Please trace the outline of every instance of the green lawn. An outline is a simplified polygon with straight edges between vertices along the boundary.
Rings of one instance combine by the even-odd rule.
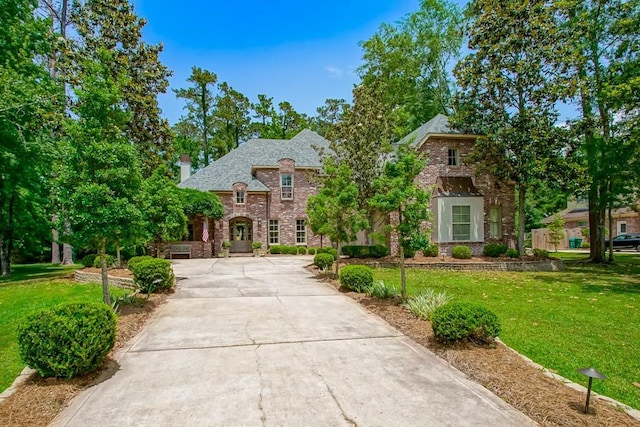
[[[80,267],[79,265],[62,267],[49,264],[34,264],[30,265],[14,265],[12,277],[0,279],[0,346],[0,392],[10,386],[24,366],[19,357],[16,339],[16,327],[26,315],[38,310],[66,302],[102,301],[102,287],[98,284],[79,284],[67,279],[61,278]],[[122,291],[114,291],[118,294]]]
[[[540,364],[556,371],[563,376],[584,385],[587,379],[575,370],[592,366],[609,377],[605,381],[594,380],[594,390],[636,408],[640,408],[640,388],[634,387],[633,382],[640,382],[640,254],[615,254],[616,265],[594,266],[577,262],[584,254],[557,254],[567,262],[567,270],[563,272],[522,273],[508,272],[464,272],[417,270],[407,270],[407,287],[409,296],[429,287],[439,291],[446,290],[455,300],[477,302],[493,310],[501,318],[502,330],[500,337],[506,344]],[[399,271],[395,269],[381,269],[374,272],[375,279],[399,286]]]

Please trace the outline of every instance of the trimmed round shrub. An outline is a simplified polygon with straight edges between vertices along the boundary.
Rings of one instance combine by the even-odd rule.
[[[335,261],[336,260],[338,259],[337,250],[336,248],[330,247],[325,247],[323,248],[318,248],[316,253],[320,254],[321,253],[327,253],[332,255]]]
[[[438,244],[432,243],[427,248],[423,250],[423,255],[426,257],[437,257],[439,254],[439,248]]]
[[[284,254],[291,255],[296,255],[298,254],[298,250],[297,246],[284,246],[282,250],[283,255]]]
[[[357,292],[365,292],[373,285],[373,273],[371,268],[363,265],[349,265],[342,268],[339,273],[339,282],[348,289]]]
[[[105,254],[106,264],[107,268],[112,268],[117,266],[117,261],[115,257],[111,255],[107,254],[106,256]],[[93,263],[93,267],[97,268],[101,268],[101,263],[100,256],[96,254],[96,258],[95,258]]]
[[[590,248],[590,244],[589,242],[585,242],[581,244],[581,248]]]
[[[253,243],[252,241],[252,249],[262,249],[262,242],[258,241],[254,241]]]
[[[541,258],[545,259],[549,258],[549,253],[547,250],[541,249],[535,248],[537,249],[533,249],[533,253],[536,258]]]
[[[467,340],[480,343],[487,343],[491,342],[499,335],[500,329],[500,325],[498,317],[488,309],[480,305],[466,302],[451,302],[436,309],[431,316],[432,329],[436,338],[447,343],[453,343],[458,341]]]
[[[316,249],[317,248],[312,247],[308,248],[308,254],[311,255],[315,255],[316,253]]]
[[[61,377],[70,378],[91,372],[101,367],[106,355],[114,347],[116,332],[116,316],[109,306],[101,303],[67,303],[35,313],[27,317],[17,328],[17,337],[20,356],[26,364],[36,370],[43,377]]]
[[[388,255],[389,255],[389,249],[384,245],[371,245],[373,246],[369,246],[369,256],[373,258],[382,258]]]
[[[484,246],[483,251],[483,255],[489,257],[498,257],[506,253],[508,249],[507,245],[498,243],[489,243]]]
[[[154,258],[137,262],[132,271],[134,277],[134,281],[142,293],[147,294],[171,289],[174,286],[175,278],[170,261],[163,259]]]
[[[269,248],[269,253],[272,254],[281,254],[282,252],[282,248],[284,248],[280,245],[271,245]]]
[[[128,269],[132,271],[132,273],[136,266],[136,265],[143,261],[154,259],[153,257],[146,255],[142,256],[138,256],[132,258],[128,260],[127,265]]]
[[[505,254],[508,258],[519,258],[520,254],[519,253],[516,249],[508,249]]]
[[[333,265],[334,259],[332,255],[327,253],[319,253],[314,256],[314,265],[316,265],[319,269],[323,270],[327,270],[328,269]]]
[[[452,249],[452,257],[458,259],[469,259],[473,256],[472,255],[471,249],[467,246],[460,245],[458,246],[454,246]]]
[[[84,256],[80,262],[84,267],[93,267],[95,259],[99,256],[96,254],[89,254],[85,256]]]
[[[304,246],[301,246],[297,247],[297,254],[300,255],[306,255],[307,253],[307,248]]]

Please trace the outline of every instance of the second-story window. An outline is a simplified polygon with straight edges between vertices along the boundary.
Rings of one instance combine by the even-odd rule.
[[[237,190],[235,194],[236,194],[235,198],[236,204],[245,204],[245,191],[241,190]]]
[[[293,199],[293,174],[280,174],[281,184],[281,199],[288,200]]]
[[[451,166],[456,166],[459,164],[458,151],[457,149],[448,149],[448,165]]]

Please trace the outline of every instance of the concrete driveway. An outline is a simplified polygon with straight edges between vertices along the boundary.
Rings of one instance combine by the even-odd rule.
[[[314,280],[302,267],[311,262],[310,257],[270,257],[266,258],[235,258],[175,261],[174,269],[180,280],[175,293],[140,334],[117,358],[121,368],[109,379],[83,393],[52,424],[56,426],[410,426],[510,426],[533,425],[530,420],[420,346],[327,285]]]

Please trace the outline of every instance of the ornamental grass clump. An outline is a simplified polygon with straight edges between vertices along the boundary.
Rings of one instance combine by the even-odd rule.
[[[29,315],[17,328],[17,337],[20,356],[25,363],[37,371],[43,377],[59,377],[70,378],[91,372],[101,367],[106,355],[114,347],[116,332],[116,316],[108,305],[98,303],[67,303]]]
[[[373,272],[371,268],[363,265],[348,265],[339,270],[339,280],[342,285],[348,289],[359,293],[364,292],[373,284]]]
[[[366,290],[367,295],[377,298],[382,299],[386,299],[396,297],[398,294],[398,289],[394,286],[385,284],[385,282],[381,280],[375,282],[370,286]]]
[[[433,313],[436,309],[448,303],[453,298],[447,295],[445,291],[437,293],[432,288],[427,288],[421,293],[409,299],[406,303],[407,308],[417,317],[424,320],[430,320]]]
[[[465,302],[451,302],[435,310],[431,318],[432,326],[435,337],[441,341],[449,344],[465,340],[477,343],[492,343],[499,334],[501,329],[498,317],[488,309],[478,304]]]

